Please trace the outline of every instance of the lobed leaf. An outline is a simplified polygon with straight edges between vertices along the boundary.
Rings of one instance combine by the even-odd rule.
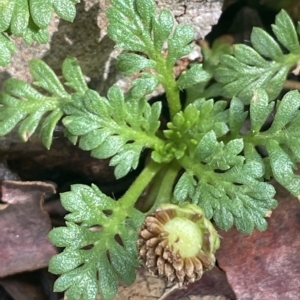
[[[4,90],[0,95],[0,102],[3,106],[0,109],[1,114],[0,119],[0,135],[4,135],[12,131],[15,127],[19,125],[19,135],[23,141],[27,141],[37,129],[41,122],[40,136],[44,145],[49,149],[51,145],[56,124],[61,119],[64,114],[63,108],[67,103],[71,101],[71,95],[67,93],[64,87],[50,67],[40,60],[35,59],[30,62],[30,70],[32,75],[35,79],[34,85],[42,87],[44,91],[39,91],[29,84],[21,80],[10,78],[4,84]],[[63,67],[63,73],[66,74],[66,85],[73,87],[78,94],[83,93],[87,88],[77,62],[72,58],[67,58]],[[70,76],[74,73],[74,77]]]
[[[280,47],[278,44],[267,32],[260,28],[254,27],[252,31],[250,39],[252,44],[254,48],[259,54],[263,56],[271,59],[275,61],[282,61],[284,56]]]
[[[277,132],[282,129],[289,123],[298,115],[298,111],[300,107],[300,96],[299,92],[295,90],[296,91],[291,91],[284,96],[282,100],[278,102],[277,110],[271,127],[268,131],[268,133],[273,133]]]
[[[163,9],[158,17],[153,19],[153,38],[154,46],[157,51],[161,51],[162,48],[165,41],[167,40],[171,33],[174,26],[174,22],[173,17],[170,11],[165,9]]]
[[[267,94],[264,90],[260,89],[256,91],[255,90],[253,98],[251,100],[250,107],[251,129],[255,133],[259,132],[266,121],[267,117],[269,116],[272,111],[274,107],[274,102],[269,103],[269,99]]]
[[[200,65],[196,65],[182,75],[176,84],[172,69],[177,60],[191,51],[193,47],[192,42],[194,35],[193,27],[188,25],[179,25],[174,28],[174,22],[172,14],[166,10],[162,10],[158,16],[155,15],[155,3],[153,0],[129,1],[121,1],[113,0],[112,7],[107,10],[107,15],[109,22],[108,29],[108,33],[111,39],[115,41],[117,47],[133,53],[126,53],[119,55],[117,67],[126,75],[130,75],[135,72],[141,72],[141,77],[133,81],[132,85],[131,96],[135,98],[139,98],[143,95],[152,93],[158,84],[161,83],[167,92],[171,93],[167,98],[177,98],[176,92],[182,89],[192,86],[199,82],[206,82],[210,79],[210,75],[202,69]],[[168,45],[167,57],[166,58],[161,50]],[[179,98],[172,101],[179,101]]]
[[[100,293],[104,300],[112,300],[117,293],[118,283],[118,278],[127,284],[131,284],[135,278],[135,269],[138,265],[136,244],[137,238],[137,230],[143,221],[142,214],[132,207],[128,208],[120,207],[116,201],[105,195],[95,186],[90,187],[83,185],[73,185],[70,192],[62,193],[62,205],[71,212],[65,217],[68,221],[65,227],[54,228],[49,234],[49,239],[58,246],[65,247],[64,251],[50,259],[49,268],[50,272],[61,275],[55,283],[55,290],[60,292],[65,291],[66,296],[72,299],[95,299],[96,295]],[[122,245],[117,242],[116,235],[121,239]]]
[[[168,67],[172,67],[179,58],[188,54],[192,51],[193,46],[191,43],[193,39],[194,35],[194,31],[192,26],[190,25],[183,25],[179,24],[176,28],[172,37],[168,39],[168,53],[166,63]]]
[[[190,87],[200,82],[207,82],[211,77],[209,73],[202,69],[202,65],[198,64],[194,64],[189,70],[183,72],[177,81],[177,84],[180,89],[185,89]]]
[[[155,16],[156,7],[155,3],[153,1],[145,0],[140,0],[135,2],[137,11],[139,14],[144,25],[148,32],[150,32],[152,25],[152,21],[154,14]]]
[[[180,177],[174,189],[174,198],[176,202],[190,201],[200,206],[204,211],[206,216],[213,219],[220,228],[227,230],[234,224],[238,230],[244,233],[251,233],[255,227],[260,230],[265,230],[267,225],[264,219],[267,211],[275,207],[277,203],[274,198],[275,190],[272,185],[260,181],[265,172],[264,164],[260,155],[256,152],[255,148],[248,143],[244,144],[243,138],[235,139],[230,140],[227,144],[217,140],[216,135],[214,131],[209,131],[200,140],[194,149],[193,157],[190,162],[185,158],[180,159],[179,162],[187,171]],[[245,150],[245,157],[241,154]]]
[[[146,68],[154,68],[156,64],[155,62],[139,55],[132,53],[126,53],[118,56],[118,62],[117,66],[119,70],[123,72],[126,75],[130,75],[134,73],[142,70]]]
[[[71,134],[75,136],[80,136],[79,147],[85,150],[91,150],[91,156],[101,159],[112,157],[110,165],[115,166],[115,176],[118,178],[125,176],[129,171],[137,167],[140,155],[144,148],[155,148],[164,142],[155,136],[157,130],[159,126],[159,119],[161,107],[160,103],[156,103],[151,107],[144,97],[137,100],[129,97],[125,99],[123,93],[119,87],[114,86],[108,90],[108,99],[102,98],[95,92],[91,90],[87,90],[84,95],[74,95],[72,104],[68,104],[64,111],[69,115],[63,119],[63,123]]]
[[[287,48],[290,52],[293,52],[299,50],[299,41],[297,33],[294,25],[292,20],[289,16],[286,11],[282,10],[279,14],[277,14],[275,21],[275,25],[272,25],[272,29],[276,37],[283,46]]]
[[[245,45],[235,45],[234,48],[233,56],[226,54],[221,57],[219,66],[215,71],[215,79],[223,85],[223,96],[231,98],[236,95],[244,104],[248,104],[253,96],[253,91],[261,88],[265,89],[268,94],[270,100],[274,100],[277,97],[281,90],[290,68],[297,63],[300,57],[299,54],[300,45],[296,30],[291,19],[285,11],[281,11],[276,18],[275,23],[272,27],[274,33],[278,40],[290,53],[283,53],[281,46],[277,41],[261,28],[253,28],[251,35],[251,41],[253,48]]]
[[[294,163],[289,156],[279,145],[277,141],[270,140],[267,146],[267,149],[269,153],[271,167],[274,176],[277,181],[295,196],[299,198],[300,192],[300,176],[293,173],[293,169],[297,169]]]
[[[4,34],[0,32],[0,66],[6,66],[9,62],[11,58],[12,53],[15,52],[16,48],[13,42]],[[1,21],[1,15],[0,17],[0,23]],[[1,11],[1,7],[0,9]],[[1,27],[1,23],[0,25]]]
[[[174,190],[174,200],[179,203],[181,202],[185,202],[187,199],[192,198],[193,194],[194,196],[196,182],[194,178],[193,179],[193,174],[191,174],[187,172],[185,172],[180,178],[178,181]]]
[[[31,0],[27,1],[21,0],[11,0],[9,1],[1,0],[0,4],[0,65],[5,66],[10,62],[10,52],[14,51],[14,47],[10,41],[5,39],[3,33],[8,32],[17,36],[22,36],[27,44],[29,44],[34,40],[40,43],[47,43],[49,39],[48,29],[47,28],[50,23],[53,12],[55,12],[62,18],[71,22],[75,18],[76,12],[74,4],[80,2],[80,0]]]
[[[244,105],[242,101],[235,97],[231,100],[230,104],[229,115],[229,125],[232,135],[236,135],[235,136],[239,134],[243,124],[248,114],[248,112],[244,110]]]

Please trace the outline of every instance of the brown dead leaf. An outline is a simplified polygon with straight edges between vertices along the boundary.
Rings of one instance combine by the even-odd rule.
[[[219,265],[226,273],[228,280],[239,300],[299,300],[300,288],[300,202],[277,184],[277,198],[279,202],[279,206],[273,211],[271,218],[268,218],[268,229],[264,232],[260,232],[256,230],[250,235],[244,235],[233,228],[227,232],[220,232],[222,238],[221,248],[217,253],[217,257]]]
[[[47,266],[50,258],[57,253],[56,249],[48,240],[47,236],[52,227],[49,217],[42,209],[42,202],[46,194],[51,194],[56,193],[53,185],[40,182],[26,182],[4,181],[1,186],[2,197],[2,201],[9,204],[4,210],[0,210],[0,255],[1,259],[0,266],[0,277],[2,277],[20,272],[39,269]]]

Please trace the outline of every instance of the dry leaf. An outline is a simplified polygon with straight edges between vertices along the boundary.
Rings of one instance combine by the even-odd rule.
[[[239,300],[299,300],[300,295],[300,204],[298,200],[282,188],[277,184],[277,190],[279,190],[276,197],[279,201],[279,205],[273,212],[271,218],[268,218],[268,229],[264,232],[254,231],[252,235],[244,235],[233,228],[227,232],[220,232],[222,238],[221,248],[217,254],[217,258],[219,265],[226,273],[228,280]]]
[[[48,239],[47,236],[52,227],[51,222],[47,214],[43,211],[41,207],[45,194],[53,194],[55,191],[53,185],[40,182],[27,182],[5,181],[1,185],[2,197],[2,201],[9,204],[4,210],[0,210],[0,255],[1,259],[0,268],[0,277],[2,277],[20,272],[39,269],[47,266],[50,258],[58,252]]]

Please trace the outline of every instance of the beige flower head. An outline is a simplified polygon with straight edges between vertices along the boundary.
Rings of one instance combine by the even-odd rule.
[[[210,221],[206,219],[203,210],[194,204],[187,204],[180,206],[169,204],[164,204],[157,209],[154,213],[146,217],[141,229],[138,242],[140,258],[144,261],[147,268],[152,274],[165,278],[171,282],[176,282],[180,285],[185,285],[196,280],[200,279],[204,271],[212,268],[215,263],[215,259],[214,252],[219,248],[220,242],[218,234]]]

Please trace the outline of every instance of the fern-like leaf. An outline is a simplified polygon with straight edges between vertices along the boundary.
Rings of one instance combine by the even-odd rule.
[[[114,200],[104,194],[95,186],[90,187],[82,185],[73,185],[70,192],[65,193],[61,195],[61,200],[63,205],[70,213],[65,217],[67,221],[66,227],[59,227],[52,230],[49,235],[51,241],[56,245],[60,247],[65,247],[65,250],[52,258],[49,265],[49,269],[52,273],[61,275],[55,283],[55,291],[60,292],[65,291],[65,295],[70,299],[81,299],[88,300],[95,299],[100,293],[104,300],[109,300],[113,299],[117,292],[118,286],[118,279],[127,284],[131,284],[135,279],[135,268],[139,265],[137,259],[138,256],[136,244],[137,238],[137,231],[144,219],[144,215],[137,210],[131,207],[124,207]]]
[[[294,173],[294,169],[297,169],[295,162],[300,162],[300,133],[299,129],[300,123],[299,121],[300,95],[298,91],[292,91],[286,94],[281,101],[277,101],[276,110],[272,124],[270,128],[264,132],[258,133],[255,131],[267,118],[275,103],[268,104],[268,95],[262,90],[258,90],[251,102],[252,111],[251,116],[252,127],[255,134],[251,137],[252,145],[258,145],[265,146],[269,154],[269,162],[271,166],[272,173],[276,180],[294,195],[299,197],[300,193],[300,176]],[[266,112],[260,114],[262,119],[258,121],[257,114],[258,110],[263,110]],[[263,105],[266,109],[261,109]]]
[[[221,57],[220,64],[215,73],[215,77],[219,82],[223,84],[223,95],[230,98],[236,96],[246,104],[250,102],[254,90],[261,88],[266,90],[270,100],[274,100],[281,90],[287,75],[291,67],[296,64],[300,58],[300,47],[297,33],[292,21],[286,12],[282,10],[276,17],[275,24],[272,28],[275,35],[278,40],[290,53],[285,54],[276,40],[263,30],[259,28],[254,28],[251,35],[251,41],[253,48],[245,45],[234,45],[233,57],[226,54]]]
[[[155,83],[149,93],[153,91],[159,82],[163,85],[168,96],[169,91],[178,91],[194,85],[199,82],[206,82],[210,79],[210,75],[202,69],[201,65],[196,65],[182,74],[177,83],[174,80],[172,69],[177,60],[191,51],[193,47],[191,43],[193,39],[194,33],[192,26],[188,25],[179,25],[175,27],[173,17],[170,11],[166,10],[162,10],[158,16],[155,15],[155,4],[153,0],[141,0],[135,1],[127,0],[123,1],[117,0],[112,0],[111,3],[113,7],[108,9],[107,14],[110,23],[108,27],[108,35],[116,42],[118,47],[135,53],[123,53],[118,58],[118,68],[127,75],[141,71],[146,73],[148,78],[153,78]],[[165,58],[162,53],[164,43],[168,43],[168,52]],[[141,55],[135,52],[139,52],[144,55]]]
[[[13,52],[14,48],[11,42],[2,34],[4,32],[18,36],[22,36],[27,44],[31,44],[32,40],[42,43],[48,42],[49,38],[48,30],[47,28],[50,23],[53,12],[55,12],[63,19],[69,21],[73,21],[76,11],[74,4],[80,2],[80,0],[31,0],[27,1],[21,0],[0,0],[0,65],[6,66],[10,60],[9,52]]]
[[[230,106],[230,119],[229,123],[231,133],[239,136],[244,139],[245,143],[244,154],[247,161],[255,161],[264,171],[263,177],[266,179],[273,177],[295,196],[299,197],[300,193],[300,176],[293,172],[297,168],[296,163],[300,161],[300,133],[299,129],[300,123],[299,119],[300,115],[299,111],[300,105],[300,96],[298,91],[293,91],[289,92],[275,105],[275,101],[270,101],[267,92],[259,88],[254,94],[250,102],[250,114],[251,126],[248,132],[239,135],[244,120],[247,114],[244,110],[244,104],[237,98],[233,99]],[[270,128],[265,131],[263,127],[272,112],[273,118]],[[258,152],[258,147],[264,147],[267,151],[267,157],[263,159]]]
[[[251,233],[255,227],[260,230],[265,230],[267,227],[267,223],[264,218],[269,210],[276,207],[277,203],[274,198],[275,190],[272,185],[261,181],[261,177],[264,175],[262,166],[254,161],[247,161],[244,157],[240,155],[244,147],[243,139],[235,139],[226,144],[217,141],[216,134],[212,131],[206,134],[200,141],[195,150],[195,155],[193,160],[183,158],[179,161],[187,170],[180,178],[174,190],[174,198],[177,203],[187,201],[191,201],[201,207],[205,212],[206,218],[213,218],[217,225],[224,230],[228,230],[231,226],[235,225],[240,232],[247,233]]]
[[[57,123],[64,114],[63,109],[66,104],[71,101],[71,95],[65,89],[50,67],[40,60],[35,59],[30,62],[30,72],[34,79],[34,85],[43,89],[46,93],[39,91],[29,84],[21,80],[12,78],[7,80],[4,84],[4,91],[0,93],[0,104],[3,104],[0,108],[0,135],[5,135],[19,125],[19,134],[23,141],[27,141],[36,130],[39,124],[42,123],[40,135],[44,145],[49,149],[51,145],[54,130]],[[84,93],[87,87],[79,67],[75,59],[71,58],[67,58],[63,64],[62,70],[66,80],[66,84],[74,89],[75,93]]]
[[[208,218],[213,218],[219,227],[226,230],[235,225],[240,232],[251,233],[255,227],[265,231],[267,224],[264,218],[268,210],[274,208],[277,202],[273,198],[276,192],[272,186],[261,181],[265,174],[264,164],[260,156],[250,155],[250,149],[247,153],[246,159],[242,154],[248,146],[248,141],[238,134],[247,114],[244,110],[244,104],[237,98],[233,98],[230,109],[226,109],[227,105],[226,101],[217,101],[200,99],[187,106],[184,112],[176,114],[164,133],[177,151],[182,150],[181,156],[175,156],[182,167],[186,170],[177,183],[174,190],[174,201],[178,203],[186,201],[191,201],[202,208]],[[226,134],[233,134],[237,137],[225,143],[222,139],[226,140]]]
[[[72,103],[66,106],[65,111],[69,116],[65,117],[63,122],[69,132],[74,136],[80,136],[79,147],[85,150],[91,151],[91,156],[101,159],[112,157],[110,161],[110,166],[116,166],[114,175],[118,178],[125,176],[131,169],[135,169],[138,164],[141,151],[145,148],[155,148],[165,143],[155,135],[160,123],[159,118],[162,105],[158,102],[150,106],[145,97],[139,99],[131,98],[126,98],[119,87],[114,86],[108,90],[108,98],[101,97],[95,92],[91,90],[87,90],[84,95],[74,95]]]

